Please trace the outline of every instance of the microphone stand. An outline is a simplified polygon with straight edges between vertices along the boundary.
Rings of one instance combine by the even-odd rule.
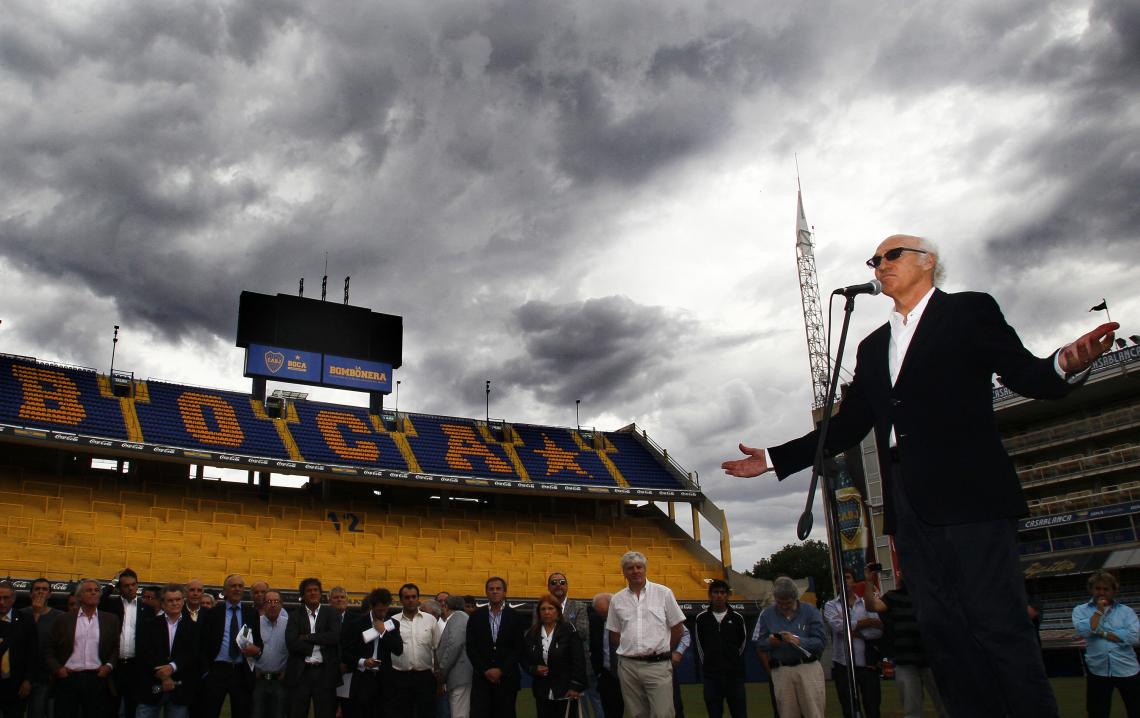
[[[844,317],[833,371],[825,401],[806,505],[798,523],[797,533],[801,541],[807,538],[812,528],[814,499],[820,476],[824,477],[823,485],[824,511],[835,586],[845,627],[844,634],[848,660],[845,669],[848,682],[848,698],[854,718],[861,718],[862,713],[858,699],[854,658],[853,638],[847,601],[847,590],[845,586],[841,552],[841,539],[839,531],[833,482],[836,472],[824,470],[825,449],[831,416],[835,401],[839,377],[839,367],[842,361],[851,315],[854,309],[855,293],[845,295]]]

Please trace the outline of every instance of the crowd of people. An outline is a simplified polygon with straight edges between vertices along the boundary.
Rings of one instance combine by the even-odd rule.
[[[507,580],[493,575],[485,581],[485,603],[445,592],[423,597],[415,584],[403,584],[396,594],[378,587],[363,600],[362,610],[350,610],[348,591],[308,577],[299,586],[300,606],[285,612],[281,594],[262,581],[247,587],[241,575],[227,576],[216,605],[201,581],[144,588],[129,568],[105,586],[93,579],[80,580],[65,612],[50,606],[51,584],[42,578],[30,583],[30,604],[16,611],[13,584],[0,580],[0,718],[128,717],[217,718],[228,698],[231,717],[302,718],[397,718],[507,718],[514,717],[523,674],[528,674],[539,718],[624,716],[659,718],[684,715],[675,668],[691,645],[695,648],[708,716],[746,717],[745,656],[750,638],[770,679],[773,715],[823,718],[827,701],[823,651],[830,642],[834,689],[846,718],[854,714],[845,668],[852,659],[862,716],[879,716],[881,646],[889,646],[903,716],[920,716],[928,693],[939,717],[948,715],[934,682],[905,583],[882,595],[845,572],[843,592],[820,609],[799,599],[799,587],[787,576],[773,581],[773,602],[760,613],[750,637],[744,617],[729,606],[730,586],[720,579],[709,582],[707,608],[692,620],[692,634],[671,589],[648,580],[645,556],[632,550],[620,559],[626,588],[595,596],[591,606],[568,597],[570,582],[564,573],[551,573],[532,613],[507,604]],[[1114,601],[1118,583],[1111,573],[1097,573],[1088,582],[1093,597],[1073,610],[1074,629],[1087,641],[1088,715],[1107,717],[1113,691],[1119,689],[1130,717],[1140,710],[1140,670],[1133,647],[1140,638],[1140,622],[1131,609]],[[844,617],[849,621],[852,651],[847,647]]]
[[[0,718],[16,716],[217,718],[228,700],[230,716],[266,718],[351,718],[392,717],[512,718],[524,675],[528,674],[539,716],[673,716],[679,692],[672,671],[693,639],[684,625],[685,618],[670,588],[648,581],[646,556],[631,550],[620,559],[627,586],[615,594],[599,593],[590,606],[567,597],[571,583],[564,573],[552,573],[533,613],[507,605],[507,580],[494,575],[485,581],[485,603],[446,592],[427,597],[412,583],[403,584],[395,594],[378,587],[364,599],[362,610],[350,610],[348,592],[339,586],[326,590],[318,578],[305,578],[298,587],[300,606],[285,612],[281,594],[262,581],[247,587],[242,575],[226,576],[217,604],[200,579],[162,587],[140,586],[137,573],[127,568],[105,586],[95,579],[80,580],[65,612],[48,605],[53,589],[45,578],[30,584],[30,604],[16,611],[14,585],[0,580]],[[731,705],[743,697],[743,617],[727,608],[728,584],[716,580],[710,590],[713,620],[698,621],[695,641],[713,676],[724,676],[706,695],[723,695]]]

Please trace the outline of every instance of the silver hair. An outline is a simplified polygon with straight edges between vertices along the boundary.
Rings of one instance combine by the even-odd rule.
[[[328,590],[328,595],[331,597],[333,593],[337,593],[344,594],[347,598],[348,592],[344,587],[336,586]]]
[[[439,603],[434,599],[425,599],[420,602],[419,609],[421,612],[429,614],[436,618],[440,618],[442,614],[442,610]]]
[[[91,578],[84,578],[79,581],[76,586],[74,591],[74,595],[78,597],[79,596],[83,586],[87,584],[92,583],[98,587],[102,586],[101,585],[98,580]]]
[[[779,576],[773,582],[773,597],[781,600],[796,599],[799,595],[799,588],[791,578],[784,576]]]
[[[942,255],[937,245],[930,239],[923,237],[916,237],[918,248],[927,252],[927,255],[933,263],[933,274],[932,279],[934,286],[941,287],[945,279],[946,271]]]
[[[462,611],[464,608],[464,600],[462,596],[456,595],[449,595],[445,602],[447,608],[453,611]]]
[[[639,563],[647,567],[648,561],[643,553],[636,551],[628,551],[620,558],[620,564],[623,570],[624,570],[628,564]]]

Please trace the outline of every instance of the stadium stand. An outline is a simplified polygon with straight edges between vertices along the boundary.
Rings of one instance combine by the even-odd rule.
[[[150,380],[133,382],[131,396],[114,396],[107,377],[89,369],[0,354],[0,551],[0,574],[70,580],[85,576],[111,576],[128,565],[152,581],[198,577],[215,585],[231,572],[285,588],[312,574],[361,595],[376,586],[418,582],[424,589],[481,595],[487,575],[505,575],[515,596],[537,594],[553,570],[573,576],[573,595],[584,597],[623,586],[617,558],[631,548],[648,556],[653,579],[669,585],[681,600],[704,600],[708,579],[725,577],[726,567],[675,523],[653,504],[629,504],[637,496],[692,503],[695,528],[700,488],[633,425],[615,432],[587,432],[563,427],[485,422],[468,418],[400,413],[393,422],[363,408],[290,398],[278,416],[248,394]],[[202,480],[202,466],[239,465],[248,472],[249,484]],[[269,471],[308,475],[311,483],[300,490],[268,486]],[[115,470],[92,469],[92,457],[109,457]]]
[[[75,579],[86,575],[112,576],[125,565],[149,576],[220,578],[238,572],[280,586],[293,586],[310,574],[362,594],[379,584],[396,586],[410,580],[426,588],[479,595],[489,573],[502,573],[513,586],[541,589],[548,573],[558,570],[574,577],[575,591],[586,595],[623,586],[615,558],[632,546],[647,554],[657,579],[670,585],[679,596],[702,598],[706,579],[720,576],[724,570],[693,551],[689,541],[667,532],[654,515],[596,518],[563,506],[556,512],[537,512],[538,499],[529,508],[457,508],[429,505],[383,506],[362,497],[327,502],[307,491],[276,490],[264,501],[253,486],[212,481],[164,480],[125,485],[119,475],[60,478],[7,467],[0,474],[0,573]]]

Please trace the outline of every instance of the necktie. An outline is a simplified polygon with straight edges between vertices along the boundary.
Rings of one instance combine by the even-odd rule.
[[[231,606],[229,609],[231,617],[229,631],[230,635],[229,648],[229,656],[231,660],[236,660],[240,655],[240,649],[237,643],[237,636],[239,631],[238,610],[238,606]]]
[[[3,678],[7,678],[11,674],[10,657],[10,650],[6,650],[10,647],[11,641],[6,641],[9,646],[2,646],[1,648],[5,649],[2,656],[0,659],[0,674]],[[10,618],[6,615],[0,617],[0,622],[8,623]]]

